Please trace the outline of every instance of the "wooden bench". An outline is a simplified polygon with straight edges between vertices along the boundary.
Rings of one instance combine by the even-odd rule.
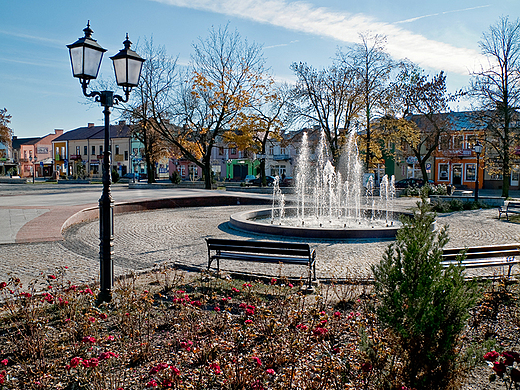
[[[220,272],[220,260],[235,260],[247,262],[247,261],[267,263],[304,265],[308,267],[308,286],[311,287],[312,280],[316,280],[315,255],[315,250],[310,248],[309,244],[279,242],[275,242],[244,240],[206,238],[208,253],[208,270],[210,270],[212,262],[216,259],[217,265],[217,272]]]
[[[520,214],[520,202],[513,202],[509,201],[505,207],[503,206],[499,206],[498,211],[499,209],[499,218],[497,219],[500,219],[502,214],[505,214],[508,221],[509,221],[509,214]]]
[[[458,264],[457,258],[462,251],[466,251],[465,259],[461,263],[462,266],[466,268],[502,267],[508,267],[508,277],[510,277],[513,265],[520,263],[520,244],[506,244],[504,245],[483,246],[464,248],[454,248],[444,249],[441,264],[446,267],[452,264]]]

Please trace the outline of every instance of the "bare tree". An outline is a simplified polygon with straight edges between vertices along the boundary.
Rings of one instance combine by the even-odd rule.
[[[356,81],[356,72],[340,64],[336,64],[320,71],[305,63],[293,63],[291,67],[298,79],[293,95],[291,106],[292,113],[310,124],[318,124],[325,134],[334,165],[338,165],[342,147],[344,144],[348,134],[353,128],[353,123],[361,107],[358,87]]]
[[[519,135],[516,123],[517,110],[520,104],[520,19],[510,22],[507,17],[501,17],[498,22],[490,27],[488,32],[484,33],[482,39],[479,43],[482,53],[488,57],[489,62],[488,67],[473,73],[469,94],[475,99],[477,107],[481,110],[482,119],[488,124],[488,131],[486,139],[486,145],[491,147],[494,153],[486,154],[486,165],[492,170],[493,166],[501,168],[502,178],[502,197],[508,197],[511,172],[511,157],[518,142]],[[497,154],[498,158],[489,159],[493,154]]]
[[[366,130],[363,136],[365,139],[365,167],[367,171],[370,169],[373,157],[372,144],[372,126],[376,117],[384,115],[384,104],[387,100],[386,97],[391,72],[394,67],[394,64],[389,54],[385,51],[386,37],[381,35],[373,35],[369,33],[360,34],[361,43],[355,45],[345,53],[340,52],[338,55],[343,61],[345,67],[352,70],[356,75],[359,85],[360,95],[363,113],[361,117]]]
[[[398,142],[406,144],[416,158],[421,169],[423,178],[427,183],[428,177],[426,166],[427,161],[438,148],[442,135],[447,133],[451,128],[451,123],[447,114],[449,110],[449,103],[457,99],[458,94],[448,94],[446,86],[446,75],[442,71],[430,78],[422,73],[424,72],[414,64],[402,62],[400,71],[395,82],[390,86],[392,104],[388,104],[391,114],[386,116],[382,122],[393,134],[388,135]]]
[[[206,189],[211,189],[211,153],[218,137],[222,136],[225,131],[233,128],[239,116],[256,98],[258,93],[265,88],[265,70],[261,47],[243,40],[237,31],[231,33],[227,26],[216,29],[212,28],[207,39],[201,39],[195,44],[189,71],[182,85],[175,114],[177,126],[171,126],[161,133],[169,141],[177,147],[184,157],[201,167],[203,171]]]
[[[177,59],[168,56],[164,47],[154,45],[153,38],[145,41],[139,50],[147,60],[143,65],[140,82],[134,91],[133,98],[130,103],[123,106],[122,116],[126,118],[131,125],[133,136],[144,144],[144,156],[146,163],[149,184],[155,182],[155,164],[163,153],[167,152],[163,134],[169,131],[175,99],[178,91],[178,76],[176,66]]]

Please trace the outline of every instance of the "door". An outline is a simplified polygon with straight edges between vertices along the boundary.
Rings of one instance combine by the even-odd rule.
[[[460,164],[455,164],[454,166],[453,164],[453,169],[452,184],[455,185],[461,185],[462,183],[462,165]]]

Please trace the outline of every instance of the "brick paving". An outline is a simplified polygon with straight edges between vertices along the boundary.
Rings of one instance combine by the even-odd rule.
[[[249,238],[292,242],[294,239],[261,236],[234,230],[227,225],[231,213],[258,208],[262,206],[219,206],[155,210],[146,212],[115,215],[114,263],[116,276],[134,270],[148,269],[157,265],[181,265],[188,268],[202,269],[206,267],[207,255],[204,237],[212,237],[245,239]],[[0,280],[4,280],[9,274],[18,277],[25,283],[38,276],[39,272],[52,273],[58,267],[68,267],[69,276],[76,281],[87,281],[97,279],[99,270],[99,221],[94,221],[73,226],[65,231],[63,241],[9,244],[0,245]],[[365,240],[337,241],[296,239],[299,242],[308,242],[317,250],[317,278],[328,278],[369,277],[371,265],[379,261],[390,241]],[[487,245],[519,242],[519,224],[497,219],[497,209],[487,209],[446,214],[438,217],[437,224],[448,224],[450,235],[449,247]],[[232,272],[251,273],[255,275],[305,277],[306,273],[304,267],[272,265],[223,261],[220,268]],[[416,200],[407,198],[398,200],[399,209],[406,209],[412,206]]]

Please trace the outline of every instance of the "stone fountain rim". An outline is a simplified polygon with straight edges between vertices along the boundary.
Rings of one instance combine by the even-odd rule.
[[[321,228],[274,225],[257,222],[250,219],[271,215],[271,209],[260,209],[256,210],[252,210],[235,213],[230,216],[230,225],[237,229],[260,234],[264,234],[287,237],[309,238],[330,239],[351,239],[356,238],[363,239],[367,238],[386,239],[394,239],[400,227],[401,226],[360,228]],[[413,215],[413,213],[401,212],[393,211],[394,215]]]

